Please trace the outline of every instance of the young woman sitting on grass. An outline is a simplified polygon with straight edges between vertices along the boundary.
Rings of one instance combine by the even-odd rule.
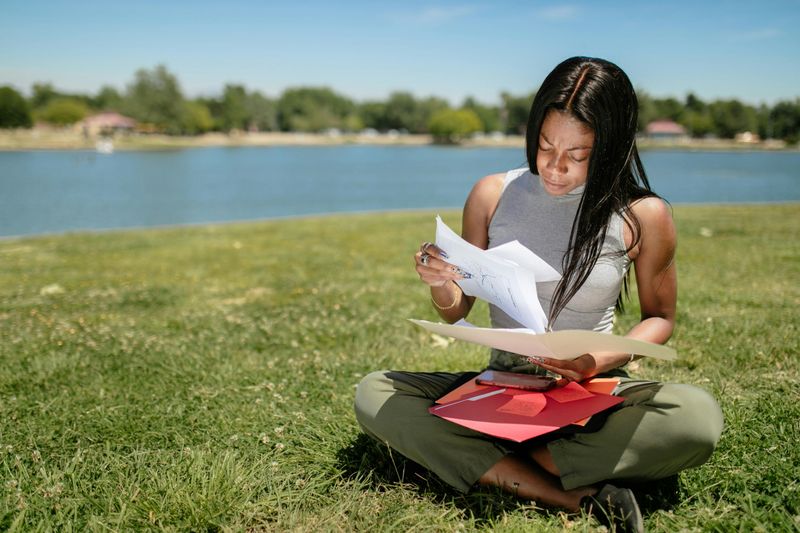
[[[462,235],[469,242],[485,250],[517,239],[562,273],[561,281],[537,284],[537,292],[552,329],[581,329],[612,332],[615,309],[631,264],[634,268],[642,319],[625,335],[654,343],[666,343],[674,330],[676,303],[675,231],[669,208],[650,188],[635,143],[638,101],[628,77],[618,66],[601,59],[575,57],[562,62],[546,77],[535,98],[529,115],[526,140],[528,167],[485,177],[475,184],[463,210]],[[458,490],[467,491],[476,484],[496,485],[524,499],[574,512],[584,509],[625,531],[642,531],[642,518],[633,493],[610,482],[656,480],[704,463],[713,452],[723,427],[722,413],[712,396],[695,386],[631,379],[623,368],[633,358],[627,353],[588,353],[569,361],[521,356],[492,349],[488,368],[526,373],[552,372],[575,382],[596,376],[618,376],[620,381],[613,393],[626,399],[620,406],[592,419],[591,427],[565,430],[517,445],[467,429],[430,414],[427,409],[439,398],[475,373],[422,373],[383,371],[370,373],[359,383],[355,400],[356,417],[366,433],[427,468]],[[425,242],[415,256],[417,274],[430,288],[432,303],[442,318],[451,323],[467,316],[475,300],[458,287],[459,271],[446,261],[436,246]],[[491,324],[496,328],[521,327],[500,309],[490,305]]]

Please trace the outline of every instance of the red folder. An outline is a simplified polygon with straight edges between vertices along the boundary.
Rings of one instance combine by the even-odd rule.
[[[582,385],[574,382],[545,392],[534,392],[502,387],[479,385],[471,380],[440,399],[429,409],[431,413],[444,419],[489,435],[518,442],[536,437],[574,423],[584,423],[588,417],[620,403],[624,399],[605,393],[611,391],[618,380],[604,380],[585,381]]]

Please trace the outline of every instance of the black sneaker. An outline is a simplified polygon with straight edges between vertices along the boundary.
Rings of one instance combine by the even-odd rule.
[[[606,483],[595,496],[584,497],[581,502],[582,509],[593,516],[612,531],[638,533],[643,533],[644,529],[642,516],[638,504],[632,491],[626,488],[619,488]]]

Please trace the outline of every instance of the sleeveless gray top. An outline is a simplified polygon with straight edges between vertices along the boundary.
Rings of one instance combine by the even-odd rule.
[[[562,196],[551,196],[542,187],[539,176],[533,175],[528,168],[520,168],[506,173],[503,191],[488,231],[490,249],[516,239],[561,273],[563,257],[568,249],[570,234],[584,188],[579,187]],[[621,289],[623,279],[630,265],[630,259],[625,251],[622,216],[616,212],[611,217],[601,255],[586,281],[551,325],[553,330],[574,329],[591,330],[610,333],[613,328],[615,305]],[[522,372],[535,372],[539,368],[517,355],[493,349],[489,368]],[[492,328],[517,328],[522,326],[497,307],[490,305]],[[537,283],[538,296],[546,316],[549,312],[552,296],[558,282]]]

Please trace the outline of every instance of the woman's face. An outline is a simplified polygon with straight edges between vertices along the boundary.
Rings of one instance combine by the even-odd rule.
[[[555,110],[550,110],[545,117],[541,128],[536,159],[537,169],[546,192],[554,196],[563,195],[586,183],[590,156],[595,136],[593,130],[568,113]]]

